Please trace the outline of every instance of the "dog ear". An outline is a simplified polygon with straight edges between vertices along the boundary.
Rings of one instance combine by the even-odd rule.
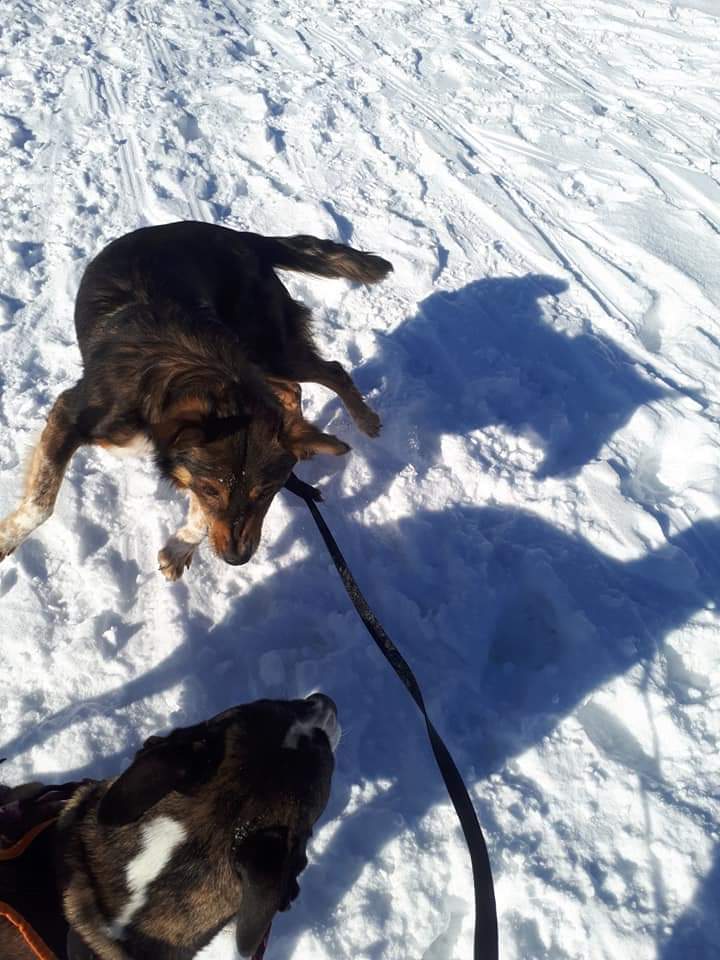
[[[303,418],[298,419],[290,423],[280,436],[281,444],[298,460],[308,459],[318,454],[329,454],[337,456],[346,454],[351,449],[349,445],[332,435],[324,433]]]
[[[273,377],[265,377],[266,382],[271,391],[282,407],[284,412],[291,417],[302,417],[301,409],[302,392],[300,384],[294,381]]]
[[[281,443],[297,460],[308,459],[319,453],[342,455],[348,452],[351,447],[330,434],[323,433],[303,418],[301,404],[301,388],[299,383],[267,376],[266,382],[283,409],[283,426],[280,436]]]
[[[210,779],[221,761],[224,749],[223,739],[212,739],[200,734],[194,736],[191,729],[165,738],[151,738],[137,754],[131,766],[114,781],[99,803],[97,814],[98,822],[107,826],[121,826],[134,822],[172,791],[186,793]]]
[[[268,930],[274,914],[279,910],[286,910],[299,891],[297,877],[307,864],[304,845],[301,850],[288,848],[288,833],[285,827],[271,827],[254,831],[234,847],[234,866],[243,884],[241,908],[236,920],[236,945],[241,957],[254,957]]]
[[[151,427],[153,436],[158,446],[163,447],[171,446],[185,449],[202,444],[206,440],[201,424],[208,416],[211,410],[211,403],[207,397],[190,395],[174,402],[164,409],[160,417]]]

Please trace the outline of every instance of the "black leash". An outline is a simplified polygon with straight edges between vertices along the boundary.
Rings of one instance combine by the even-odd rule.
[[[469,851],[472,865],[475,896],[474,960],[498,960],[499,952],[496,906],[492,874],[486,843],[475,811],[460,773],[446,746],[429,718],[420,687],[410,667],[383,628],[372,611],[354,579],[340,550],[316,504],[322,497],[321,492],[291,474],[285,485],[288,490],[303,499],[308,506],[348,594],[367,630],[410,694],[424,717],[431,746],[439,769],[459,819]]]

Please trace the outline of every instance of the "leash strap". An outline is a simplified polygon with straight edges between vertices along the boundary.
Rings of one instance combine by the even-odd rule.
[[[53,817],[39,823],[30,829],[12,846],[0,849],[0,862],[6,862],[17,858],[22,855],[36,837],[46,829],[56,822],[57,817]]]
[[[474,960],[498,960],[499,953],[496,903],[490,862],[486,844],[477,816],[461,775],[449,751],[429,718],[420,687],[410,667],[376,617],[353,577],[341,552],[316,503],[322,499],[321,493],[292,474],[285,487],[306,502],[351,601],[369,633],[408,691],[424,718],[428,735],[435,759],[460,822],[471,858],[475,898]]]

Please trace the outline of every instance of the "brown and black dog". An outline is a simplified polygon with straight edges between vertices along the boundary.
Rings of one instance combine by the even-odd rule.
[[[318,453],[345,454],[349,445],[319,430],[302,418],[299,381],[314,382],[330,388],[339,396],[360,429],[376,437],[381,424],[340,364],[320,358],[309,331],[309,309],[292,299],[274,271],[278,268],[375,284],[393,268],[385,259],[328,241],[305,236],[271,238],[199,222],[182,222],[137,230],[111,243],[87,266],[76,299],[75,324],[84,367],[82,379],[57,399],[32,459],[24,499],[13,513],[0,522],[0,560],[15,550],[32,531],[51,515],[65,468],[78,446],[92,444],[153,452],[163,476],[190,495],[188,520],[159,553],[160,566],[168,580],[180,577],[207,532],[214,551],[231,565],[247,562],[258,547],[263,519],[274,496],[288,479],[295,463]]]
[[[1,960],[35,960],[52,955],[77,960],[190,960],[229,922],[234,923],[238,950],[243,957],[260,957],[274,912],[287,909],[299,892],[297,877],[307,864],[306,847],[314,825],[327,803],[339,732],[335,704],[323,694],[314,694],[303,701],[260,701],[228,710],[206,722],[147,740],[129,768],[115,780],[89,781],[77,787],[66,804],[57,803],[58,790],[38,794],[38,785],[0,792],[0,841],[4,833],[3,810],[28,811],[23,853],[9,855],[0,843],[0,951]],[[59,817],[37,824],[54,806],[62,808]]]

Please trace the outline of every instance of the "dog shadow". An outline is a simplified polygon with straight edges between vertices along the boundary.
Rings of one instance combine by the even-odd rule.
[[[627,563],[614,560],[585,541],[521,510],[457,505],[367,527],[348,520],[355,498],[340,499],[337,475],[327,482],[324,513],[374,610],[417,673],[433,716],[469,785],[476,787],[551,732],[573,710],[597,749],[638,774],[642,790],[697,818],[706,815],[662,778],[659,754],[647,752],[621,720],[593,701],[577,706],[606,682],[634,668],[657,668],[659,650],[673,650],[662,668],[680,704],[711,696],[710,680],[684,670],[681,654],[667,643],[667,635],[719,600],[720,523],[701,521],[673,538],[662,548]],[[319,916],[347,915],[346,896],[361,884],[364,864],[382,860],[386,846],[404,830],[432,842],[428,817],[446,797],[413,703],[372,646],[346,595],[300,500],[283,534],[264,549],[279,558],[291,542],[305,541],[308,554],[245,591],[222,622],[214,623],[192,606],[187,585],[176,585],[186,642],[142,676],[92,700],[76,702],[0,746],[0,756],[13,757],[39,741],[43,728],[55,734],[89,713],[115,713],[128,719],[118,738],[133,745],[129,706],[180,684],[185,688],[185,710],[168,719],[168,726],[189,724],[233,704],[261,697],[298,696],[319,688],[335,697],[345,729],[331,801],[316,841],[319,856],[303,877],[304,896],[273,929],[273,950],[289,956]],[[404,462],[424,475],[437,459],[442,435],[466,433],[494,423],[541,438],[544,452],[540,476],[579,471],[638,407],[665,393],[617,347],[595,336],[559,334],[543,321],[538,301],[566,289],[557,279],[534,277],[477,282],[453,294],[435,294],[423,303],[415,318],[384,339],[379,354],[358,373],[361,388],[380,381],[383,368],[394,371],[382,394],[388,421],[384,438],[396,458],[389,467],[382,453],[371,453],[374,472],[361,497],[366,504],[380,497]],[[523,841],[494,822],[491,806],[474,790],[479,816],[487,831],[492,860],[501,872],[504,852],[518,853]],[[127,748],[74,770],[58,771],[58,779],[113,776],[127,759]],[[354,904],[371,903],[374,917],[392,913],[393,891],[363,890]],[[450,954],[460,926],[450,901],[443,951]],[[365,952],[381,958],[384,947],[381,938]],[[658,930],[669,951],[683,920],[670,938]],[[658,889],[655,914],[662,919],[662,892]],[[321,467],[302,468],[309,480]]]
[[[505,768],[509,760],[542,741],[573,710],[597,750],[638,775],[642,791],[696,819],[707,814],[662,777],[660,751],[648,754],[625,723],[592,700],[577,708],[594,690],[638,665],[650,669],[668,634],[719,600],[720,523],[703,521],[674,537],[666,546],[630,563],[614,560],[582,540],[518,509],[454,507],[441,512],[425,511],[372,530],[349,524],[334,504],[323,509],[374,610],[414,667],[438,727],[446,736],[459,767],[472,787]],[[293,696],[314,688],[327,689],[322,673],[328,671],[345,725],[333,794],[325,819],[331,838],[317,837],[323,851],[302,880],[305,894],[272,931],[279,953],[289,955],[317,917],[348,911],[342,900],[360,883],[364,864],[382,859],[385,846],[403,830],[428,838],[428,811],[446,799],[414,706],[372,646],[348,601],[300,500],[292,531],[311,546],[307,558],[259,583],[223,622],[213,625],[198,615],[187,620],[187,642],[145,675],[89,703],[73,705],[46,721],[54,732],[91,711],[116,711],[183,682],[193,690],[191,722],[233,703],[261,696]],[[683,670],[678,654],[663,659],[679,704],[711,697],[711,680]],[[496,868],[524,842],[496,825],[489,804],[477,801]],[[113,775],[120,765],[121,754],[61,774],[61,779]],[[375,913],[392,912],[392,891],[371,890]],[[11,756],[37,738],[37,731],[0,747],[0,756]],[[704,934],[700,920],[691,930],[696,939]],[[307,596],[318,597],[308,610]],[[597,895],[608,896],[599,883]]]
[[[720,523],[703,521],[671,539],[666,546],[632,562],[617,561],[533,515],[518,510],[456,507],[440,512],[426,512],[375,529],[370,546],[366,529],[349,528],[338,516],[328,518],[376,613],[414,666],[441,731],[447,731],[451,748],[468,784],[480,784],[492,774],[506,771],[508,762],[551,735],[563,718],[572,712],[599,753],[637,775],[643,795],[713,829],[708,813],[662,776],[662,747],[649,752],[622,719],[591,698],[592,692],[635,667],[661,669],[678,705],[707,702],[712,696],[712,679],[688,671],[667,635],[719,602]],[[332,843],[322,853],[322,868],[307,875],[305,902],[283,925],[288,954],[316,915],[332,916],[361,878],[365,862],[382,860],[384,847],[404,829],[428,840],[427,811],[446,799],[415,709],[358,624],[336,625],[337,656],[348,660],[337,694],[344,716],[361,712],[372,719],[365,730],[350,730],[339,757],[339,781],[329,813],[333,823]],[[679,924],[669,942],[709,943],[715,923],[708,909],[717,885],[717,870],[706,879],[696,907]],[[496,870],[525,843],[495,824],[490,807],[476,797],[479,816],[486,829]],[[653,878],[658,944],[668,940],[662,878]],[[317,573],[310,559],[291,575],[295,585],[314,582],[327,564],[321,553]],[[359,808],[352,795],[358,784],[389,784]],[[613,908],[618,907],[596,875],[596,895]],[[290,626],[283,616],[268,632],[279,637]],[[360,648],[342,651],[347,631],[351,632]],[[392,912],[392,894],[367,893],[385,900],[385,910]],[[258,589],[276,593],[280,584],[270,581]],[[235,630],[237,613],[219,631]],[[646,833],[648,858],[657,838]],[[519,780],[520,788],[531,795],[536,788]]]
[[[542,447],[543,455],[535,470],[538,478],[573,475],[597,456],[604,444],[640,407],[675,391],[690,396],[704,408],[708,405],[702,396],[665,379],[599,334],[584,330],[572,336],[555,328],[544,318],[541,303],[552,304],[567,288],[566,282],[550,276],[530,275],[519,278],[489,278],[470,283],[459,291],[434,293],[421,303],[416,313],[389,334],[377,334],[378,349],[375,356],[353,373],[362,393],[379,388],[385,424],[380,442],[369,453],[377,469],[386,468],[389,456],[398,468],[411,463],[421,477],[439,460],[441,437],[450,434],[466,437],[472,432],[498,424]],[[330,410],[337,411],[339,404],[333,400]]]

